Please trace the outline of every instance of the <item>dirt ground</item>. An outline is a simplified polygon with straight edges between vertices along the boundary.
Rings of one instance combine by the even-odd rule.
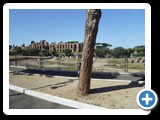
[[[46,76],[26,75],[10,73],[9,76],[9,84],[14,85],[26,88],[40,92],[69,99],[95,105],[112,109],[138,109],[140,108],[137,103],[136,100],[137,93],[141,90],[144,89],[144,85],[141,83],[135,83],[127,81],[121,81],[101,80],[96,80],[92,79],[91,84],[91,93],[88,95],[84,96],[78,95],[76,94],[76,90],[78,82],[77,78],[62,77],[52,76],[54,77]]]

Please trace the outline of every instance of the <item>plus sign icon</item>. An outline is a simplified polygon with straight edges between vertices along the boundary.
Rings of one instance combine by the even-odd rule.
[[[153,90],[149,90],[143,89],[145,90],[141,90],[137,95],[137,102],[140,107],[145,110],[149,110],[153,109],[156,105],[158,100],[157,95]]]

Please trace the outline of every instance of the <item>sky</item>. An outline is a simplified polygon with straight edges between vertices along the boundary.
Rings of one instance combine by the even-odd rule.
[[[83,42],[84,40],[86,13],[86,9],[10,9],[9,14],[9,45],[21,45],[24,43],[27,47],[31,42],[33,40],[38,43],[41,40],[45,40],[50,43],[55,42],[57,43],[61,41],[63,42],[72,41],[76,41]],[[100,20],[96,42],[112,44],[111,48],[120,47],[128,48],[132,48],[138,45],[145,45],[145,9],[101,9],[102,13]]]

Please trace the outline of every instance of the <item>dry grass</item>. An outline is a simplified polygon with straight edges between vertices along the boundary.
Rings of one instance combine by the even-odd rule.
[[[93,62],[93,71],[104,72],[124,72],[125,67],[124,58],[100,58],[102,59],[97,58],[96,60],[94,57]],[[81,62],[81,59],[71,58],[54,58],[50,59],[47,59],[43,61],[43,68],[46,69],[54,69],[71,70],[77,70],[77,63]],[[144,63],[128,63],[128,71],[131,72],[135,72],[144,71],[145,68]],[[37,58],[37,60],[25,60],[23,61],[24,65],[28,65],[30,67],[34,67],[34,68],[38,67],[42,67],[40,66],[40,62]],[[14,59],[14,56],[10,56],[10,57]],[[132,60],[129,57],[128,61]],[[21,57],[23,57],[22,55]],[[14,62],[13,63],[14,65]]]

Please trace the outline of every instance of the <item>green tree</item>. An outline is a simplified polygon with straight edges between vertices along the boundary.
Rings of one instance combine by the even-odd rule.
[[[66,49],[64,50],[65,56],[69,56],[67,57],[72,56],[73,56],[72,51],[70,49]]]
[[[41,50],[38,54],[39,56],[43,56],[43,54]]]
[[[28,48],[28,50],[27,51],[29,56],[37,56],[39,52],[39,50],[34,48]]]
[[[117,47],[113,49],[111,54],[113,54],[111,55],[117,58],[124,57],[126,54],[126,52],[124,48],[122,47]]]
[[[102,44],[100,43],[96,43],[97,46],[100,46]]]
[[[95,52],[96,56],[102,58],[106,56],[106,51],[103,49],[95,49]]]
[[[66,43],[78,43],[78,41],[69,41]]]
[[[112,45],[106,43],[102,43],[103,48],[111,47]]]
[[[24,56],[28,56],[29,54],[28,55],[28,50],[26,49],[25,48],[22,52],[23,57]]]
[[[136,50],[138,53],[142,52],[140,53],[145,52],[145,46],[143,45],[139,45],[141,46],[136,46],[133,48],[135,52]]]
[[[138,45],[140,46],[136,46],[133,48],[134,52],[135,52],[137,53],[133,53],[132,56],[137,57],[144,57],[145,55],[145,46],[143,45]]]
[[[127,54],[124,54],[128,57],[130,57],[130,55],[134,52],[133,48],[127,48],[129,49],[125,49],[125,53]]]
[[[9,45],[9,50],[11,50],[12,46],[13,45]]]
[[[31,43],[32,44],[36,42],[32,40]]]
[[[57,51],[53,50],[52,52],[51,50],[51,55],[56,56],[58,56],[59,55]]]
[[[99,49],[106,49],[112,46],[113,45],[111,45],[107,43],[96,43],[96,48]]]
[[[17,46],[14,48],[15,53],[18,55],[22,54],[22,48]]]
[[[9,51],[9,55],[15,55],[16,54],[15,51]]]
[[[101,57],[101,58],[106,56],[106,54],[110,54],[109,47],[113,46],[107,43],[96,43],[96,47],[95,51],[94,51],[97,57]]]
[[[44,50],[40,51],[42,54],[42,56],[48,56],[49,55],[49,51],[47,50]]]
[[[22,47],[25,47],[25,44],[23,42]]]

